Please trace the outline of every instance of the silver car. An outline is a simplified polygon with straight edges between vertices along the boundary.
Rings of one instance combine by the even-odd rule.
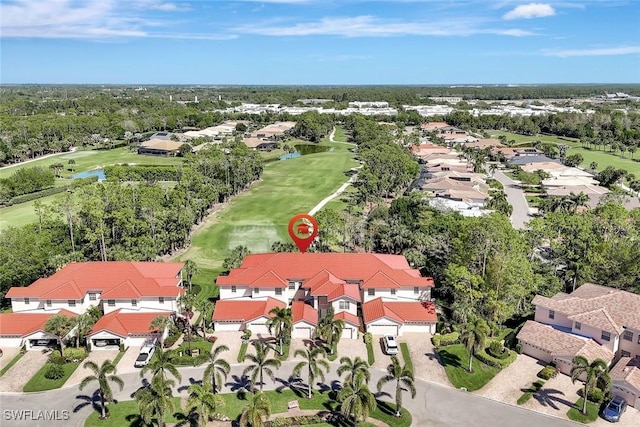
[[[398,345],[395,337],[391,335],[386,335],[383,337],[384,349],[386,354],[390,355],[394,355],[398,354]]]

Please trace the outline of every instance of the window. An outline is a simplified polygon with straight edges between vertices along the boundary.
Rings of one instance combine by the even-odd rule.
[[[137,305],[137,301],[136,299],[132,299],[131,301],[131,305],[134,307],[138,306]]]
[[[623,350],[621,350],[621,357],[630,357],[631,355],[631,353],[627,351]]]
[[[46,300],[46,303],[47,307],[51,307],[52,305],[52,301],[50,300]]]
[[[254,288],[254,294],[259,294],[260,292],[260,288]]]
[[[601,339],[605,341],[610,341],[610,333],[606,331],[602,331],[601,335]]]
[[[165,300],[164,297],[159,297],[158,300],[159,304],[164,304]]]
[[[419,287],[414,287],[414,291],[413,289],[414,294],[417,294],[415,295],[419,294]]]
[[[348,310],[350,305],[349,301],[346,301],[343,300],[339,301],[339,309],[344,310]]]
[[[24,298],[24,303],[25,305],[29,305],[30,303],[30,298]]]
[[[623,337],[624,340],[628,341],[632,341],[633,339],[633,332],[629,331],[630,330],[625,330],[622,337]]]
[[[288,289],[293,290],[295,290],[296,284],[296,282],[289,282]]]
[[[107,305],[110,307],[114,307],[115,305],[115,300],[111,299],[107,300]]]
[[[575,322],[575,324],[574,328],[577,330],[581,330],[581,323],[579,322]]]
[[[76,300],[68,300],[68,306],[71,307],[76,307]]]
[[[396,289],[393,289],[392,287],[391,291],[391,295],[396,295]]]
[[[550,319],[554,319],[555,317],[555,311],[551,310],[549,310],[548,316]]]
[[[234,285],[231,286],[231,291],[232,293],[236,293],[237,291],[237,287]]]
[[[283,292],[282,288],[276,288],[275,291],[275,295],[281,296]]]
[[[368,295],[371,296],[375,296],[375,289],[368,289]]]
[[[90,301],[94,301],[98,298],[96,298],[96,293],[89,293],[89,299]]]

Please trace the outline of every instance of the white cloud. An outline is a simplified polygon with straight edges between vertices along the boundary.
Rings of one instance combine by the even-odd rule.
[[[387,20],[367,15],[354,17],[325,17],[318,21],[302,22],[289,25],[268,23],[247,25],[236,27],[233,31],[241,33],[274,36],[303,36],[328,35],[350,37],[379,37],[402,36],[468,36],[476,34],[491,34],[511,36],[518,36],[535,35],[530,32],[518,29],[507,29],[485,28],[481,21],[463,18],[443,21],[413,22],[406,22]]]
[[[523,19],[527,19],[551,16],[555,16],[555,11],[553,7],[549,4],[539,3],[530,3],[525,5],[520,5],[516,7],[512,10],[503,15],[503,19],[508,20]]]
[[[610,56],[625,55],[640,54],[640,46],[619,46],[621,47],[599,48],[564,50],[546,50],[542,52],[546,56],[554,56],[563,58],[581,56]]]

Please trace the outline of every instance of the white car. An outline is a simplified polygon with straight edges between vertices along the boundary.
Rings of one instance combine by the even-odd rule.
[[[391,335],[385,335],[383,339],[385,353],[389,355],[394,355],[398,354],[398,347],[397,342],[395,337]]]
[[[153,356],[155,352],[155,345],[146,345],[141,348],[139,355],[134,363],[134,367],[139,368],[146,366],[149,362]]]

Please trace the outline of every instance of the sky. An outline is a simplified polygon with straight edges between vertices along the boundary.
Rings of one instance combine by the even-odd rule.
[[[640,83],[640,0],[547,0],[526,1],[456,0],[443,1],[419,0],[239,0],[233,1],[195,0],[0,0],[0,83],[248,85],[501,84],[586,83]]]

